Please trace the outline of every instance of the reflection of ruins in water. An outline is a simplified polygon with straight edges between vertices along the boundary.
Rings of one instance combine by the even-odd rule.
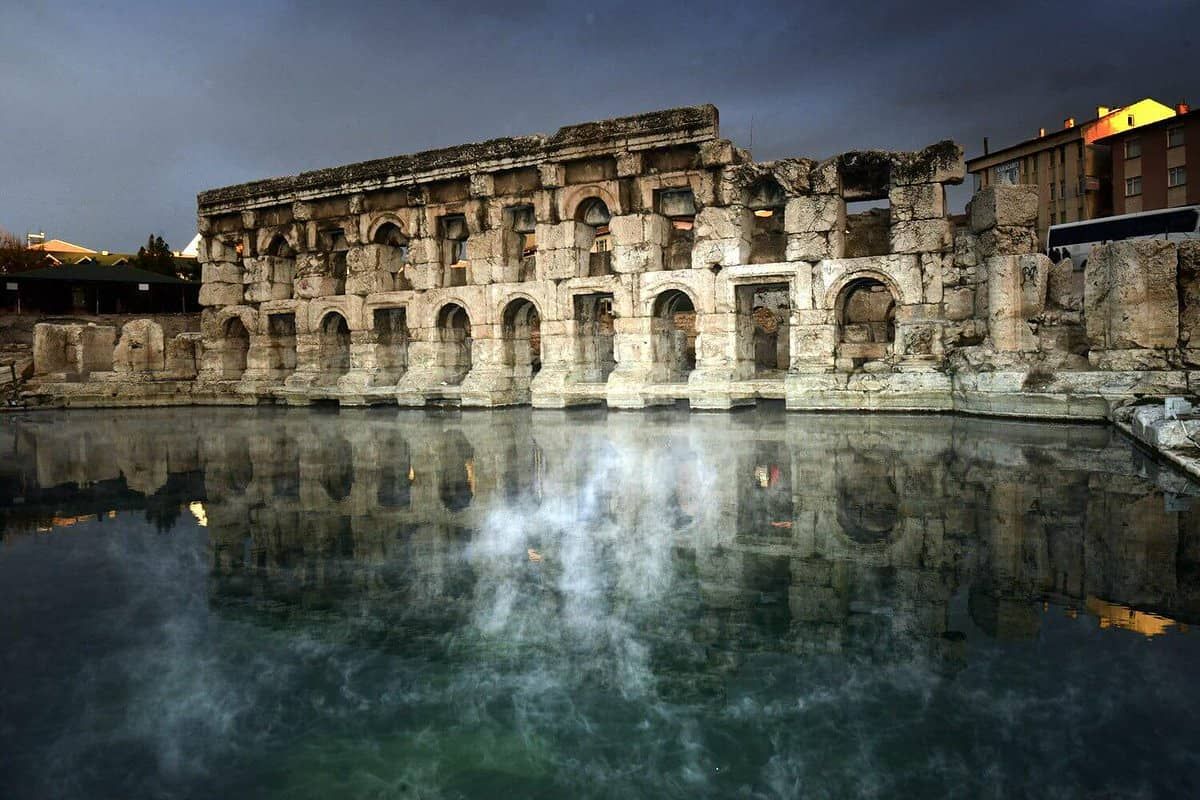
[[[506,582],[526,595],[528,612],[553,625],[581,568],[576,534],[595,544],[587,574],[605,592],[629,598],[629,613],[657,658],[702,678],[739,652],[856,650],[886,659],[919,651],[958,664],[966,655],[962,631],[969,624],[1000,638],[1035,636],[1049,603],[1098,617],[1101,625],[1153,635],[1200,617],[1200,517],[1188,510],[1194,487],[1145,459],[1107,428],[1035,425],[961,418],[784,415],[765,411],[694,419],[669,412],[635,418],[601,412],[363,412],[332,414],[266,409],[257,414],[190,409],[123,414],[31,415],[8,422],[0,454],[4,535],[52,527],[52,520],[141,509],[162,528],[196,519],[207,525],[213,569],[210,602],[227,613],[329,621],[331,635],[358,637],[384,645],[463,624],[477,616],[489,586]],[[653,609],[637,617],[639,600]]]

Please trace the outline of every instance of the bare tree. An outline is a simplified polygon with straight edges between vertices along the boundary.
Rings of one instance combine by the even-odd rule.
[[[0,274],[12,274],[33,269],[45,265],[45,253],[28,248],[20,238],[0,228]]]

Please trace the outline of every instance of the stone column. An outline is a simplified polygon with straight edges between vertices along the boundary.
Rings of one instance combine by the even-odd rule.
[[[641,388],[650,381],[654,370],[652,332],[653,318],[647,317],[620,317],[614,320],[614,345],[616,366],[608,380],[606,390],[607,405],[613,408],[641,408],[647,406],[647,399]]]

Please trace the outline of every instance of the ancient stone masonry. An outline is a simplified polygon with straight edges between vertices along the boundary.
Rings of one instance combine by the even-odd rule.
[[[142,329],[122,332],[111,376],[140,376],[130,396],[214,403],[335,401],[343,405],[451,403],[473,408],[520,404],[556,408],[596,403],[627,409],[687,400],[692,408],[723,409],[775,397],[794,409],[942,410],[1105,418],[1115,402],[1187,389],[1200,317],[1194,252],[1158,242],[1119,243],[1096,253],[1082,273],[1036,252],[1036,196],[1029,187],[992,186],[975,197],[961,222],[949,217],[944,189],[965,177],[961,147],[946,141],[917,152],[854,151],[821,161],[796,157],[761,163],[719,135],[717,109],[705,105],[566,127],[556,133],[495,140],[216,189],[199,195],[202,340],[164,344]],[[119,402],[109,386],[42,380],[40,392],[65,403]],[[846,208],[869,200],[881,207],[857,214]],[[191,352],[198,370],[193,380],[183,365]],[[43,377],[64,372],[57,356]]]

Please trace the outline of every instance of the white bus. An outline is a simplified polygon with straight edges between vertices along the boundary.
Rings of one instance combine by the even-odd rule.
[[[1157,238],[1173,241],[1200,238],[1200,205],[1171,208],[1062,224],[1049,227],[1045,253],[1056,263],[1069,256],[1075,270],[1084,270],[1093,246],[1119,240]]]

